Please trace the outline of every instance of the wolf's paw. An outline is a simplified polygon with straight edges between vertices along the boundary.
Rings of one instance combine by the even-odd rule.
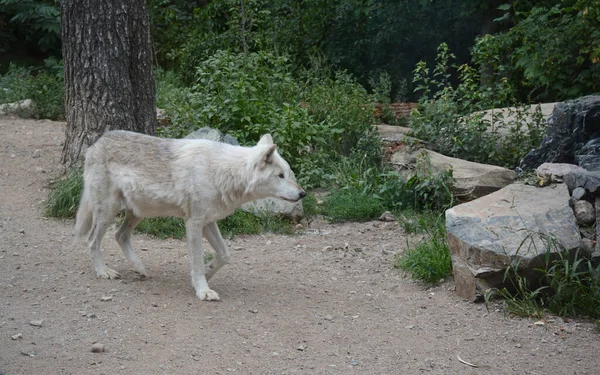
[[[204,290],[198,291],[196,294],[199,299],[205,301],[219,301],[220,299],[218,293],[210,289],[206,289]]]
[[[121,276],[118,272],[107,267],[100,271],[97,271],[97,276],[98,278],[109,279],[117,279],[121,278]]]
[[[132,268],[132,272],[133,271],[139,275],[141,279],[144,279],[148,277],[149,276],[148,273],[143,265],[139,266],[135,266]]]

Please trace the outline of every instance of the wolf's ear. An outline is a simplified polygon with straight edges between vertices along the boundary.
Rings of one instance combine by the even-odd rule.
[[[271,135],[270,134],[266,134],[262,136],[257,145],[269,145],[267,146],[273,145],[273,140]]]
[[[262,152],[259,160],[259,164],[258,164],[260,168],[264,168],[267,165],[272,163],[273,161],[273,155],[277,148],[277,145],[272,144],[269,148]]]

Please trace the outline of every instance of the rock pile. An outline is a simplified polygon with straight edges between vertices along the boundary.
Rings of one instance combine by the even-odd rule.
[[[571,195],[569,203],[572,207],[582,235],[582,247],[592,258],[592,260],[600,259],[600,171],[584,171],[576,170],[565,175],[565,182]]]
[[[452,259],[457,294],[473,301],[481,300],[487,289],[507,287],[504,276],[508,266],[518,264],[521,275],[528,279],[529,285],[533,286],[539,282],[539,273],[534,270],[542,265],[547,252],[553,253],[564,250],[575,251],[594,262],[600,262],[600,171],[590,172],[576,165],[544,163],[535,170],[540,183],[535,186],[516,183],[474,201],[456,206],[446,211],[446,223]]]

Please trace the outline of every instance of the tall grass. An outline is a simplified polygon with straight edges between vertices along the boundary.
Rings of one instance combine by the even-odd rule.
[[[57,181],[52,184],[45,207],[44,214],[49,217],[64,218],[73,218],[76,214],[83,186],[83,171],[79,168],[73,168],[68,173],[66,177]]]
[[[452,271],[452,263],[446,235],[445,223],[442,216],[438,216],[432,226],[430,215],[417,219],[411,227],[412,230],[425,233],[425,238],[415,246],[408,248],[404,254],[399,254],[396,259],[395,266],[405,270],[410,273],[413,278],[429,283],[435,283],[450,275]]]
[[[547,242],[547,247],[542,255],[544,260],[542,265],[534,270],[539,274],[539,279],[534,287],[530,281],[521,274],[520,261],[512,262],[505,272],[504,281],[508,286],[500,289],[492,289],[486,292],[485,299],[487,306],[492,298],[497,296],[503,298],[503,305],[509,313],[521,316],[527,316],[539,318],[548,312],[567,317],[582,316],[596,318],[600,318],[600,264],[595,264],[578,251],[572,252],[567,251],[558,243],[550,238]]]

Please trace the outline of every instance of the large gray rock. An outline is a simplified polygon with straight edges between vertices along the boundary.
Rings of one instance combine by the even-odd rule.
[[[511,129],[517,126],[526,131],[528,123],[535,121],[536,113],[539,110],[543,119],[547,119],[552,113],[557,103],[553,102],[554,103],[543,103],[531,105],[527,108],[508,107],[504,108],[498,108],[481,111],[473,113],[473,115],[481,115],[484,121],[490,124],[487,132],[494,132],[502,136],[506,136],[510,134]]]
[[[594,206],[590,202],[583,200],[578,200],[573,205],[573,210],[576,219],[579,224],[584,225],[589,225],[595,223],[596,217]]]
[[[279,215],[299,222],[303,217],[303,206],[301,201],[294,203],[279,199],[271,198],[265,198],[249,202],[241,206],[241,209],[259,216],[266,213],[269,214]],[[292,171],[292,176],[295,182],[295,178]]]
[[[536,172],[537,176],[545,181],[552,182],[563,182],[566,175],[572,172],[585,172],[585,169],[573,164],[559,163],[544,163],[536,168]]]
[[[0,104],[0,115],[4,115],[14,113],[21,110],[26,110],[31,108],[33,104],[33,103],[31,99],[26,99],[24,100],[23,100],[11,103]]]
[[[428,153],[433,171],[444,171],[452,167],[453,171],[453,175],[456,181],[454,194],[457,199],[461,201],[469,201],[488,194],[498,190],[513,182],[516,177],[515,172],[508,169],[496,166],[476,163],[446,156],[427,149],[411,150],[404,148],[394,153],[390,159],[390,164],[404,176],[409,177],[415,173],[418,155],[423,152]]]
[[[301,201],[293,203],[278,199],[270,198],[266,198],[247,203],[241,206],[242,210],[258,215],[269,214],[278,215],[300,221],[303,216],[303,207]],[[228,134],[224,135],[218,130],[210,127],[203,127],[191,133],[184,138],[189,139],[205,139],[232,144],[233,145],[239,145],[238,141],[232,136]],[[295,183],[296,180],[292,171],[291,177]]]
[[[465,298],[473,300],[479,299],[488,288],[502,288],[505,270],[511,264],[518,261],[524,277],[530,277],[533,285],[540,278],[534,270],[544,258],[548,242],[546,236],[554,236],[563,247],[570,250],[580,247],[580,236],[573,212],[568,203],[569,195],[566,186],[562,184],[541,188],[520,184],[512,184],[498,191],[474,201],[456,206],[446,211],[446,222],[449,244],[452,255],[453,270],[457,294]],[[558,248],[549,246],[553,253]]]
[[[590,171],[595,170],[600,170],[600,96],[592,95],[557,104],[554,109],[548,121],[548,126],[543,140],[539,148],[528,153],[521,162],[521,169],[534,169],[544,162],[576,164]]]
[[[239,145],[239,144],[236,138],[228,134],[224,135],[218,130],[213,128],[207,127],[202,128],[198,129],[184,137],[186,139],[204,139],[231,144],[234,145]]]

